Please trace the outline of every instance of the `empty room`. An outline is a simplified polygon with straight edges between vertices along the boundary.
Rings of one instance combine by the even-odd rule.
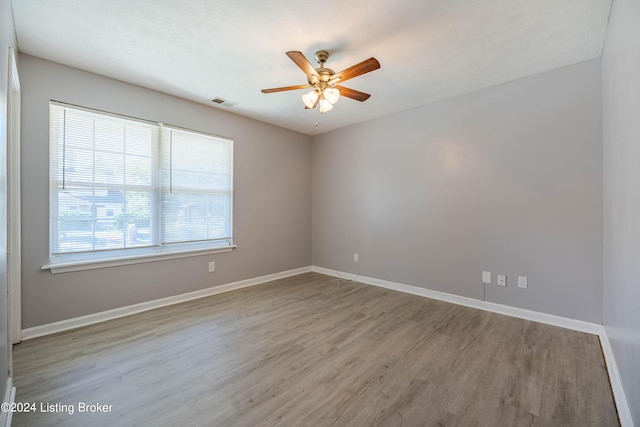
[[[484,1],[423,0],[327,2],[267,0],[262,2],[204,1],[0,0],[0,229],[0,380],[4,386],[0,426],[640,426],[640,6],[638,0]]]

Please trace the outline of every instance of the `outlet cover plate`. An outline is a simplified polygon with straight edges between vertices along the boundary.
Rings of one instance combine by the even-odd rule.
[[[506,279],[506,275],[497,275],[497,282],[498,286],[506,287],[507,284]]]
[[[521,288],[528,288],[528,280],[526,276],[518,276],[518,287]]]
[[[482,274],[482,283],[485,284],[491,284],[492,277],[491,276],[491,272],[487,271],[483,271]]]

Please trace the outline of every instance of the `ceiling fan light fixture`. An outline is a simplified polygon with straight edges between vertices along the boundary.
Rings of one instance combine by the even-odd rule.
[[[332,105],[337,103],[340,97],[340,91],[336,88],[330,87],[325,89],[323,94],[325,99]]]
[[[315,107],[313,106],[315,106],[318,99],[318,93],[314,90],[311,91],[302,96],[302,99],[306,107],[310,109]]]

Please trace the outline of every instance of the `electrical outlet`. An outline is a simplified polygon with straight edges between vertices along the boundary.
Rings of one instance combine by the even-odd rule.
[[[491,274],[491,272],[487,271],[483,271],[482,274],[482,283],[485,284],[491,284],[492,279]]]
[[[214,272],[215,270],[215,261],[214,263],[213,261],[208,263],[208,271],[210,272]]]
[[[499,275],[501,274],[497,275],[497,285],[499,286],[506,287],[507,285],[507,279],[506,275]]]
[[[357,253],[354,253],[353,259],[355,263],[359,262],[359,257]]]
[[[526,276],[518,276],[518,287],[521,288],[528,288],[528,280]]]

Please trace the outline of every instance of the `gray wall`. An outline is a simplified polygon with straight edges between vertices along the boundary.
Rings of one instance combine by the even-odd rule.
[[[600,60],[591,61],[551,71],[312,138],[312,254],[313,265],[479,299],[483,298],[481,270],[491,271],[508,275],[508,287],[487,286],[487,300],[586,321],[601,323],[602,267],[602,194],[601,87]],[[516,288],[517,274],[529,277],[528,290]],[[359,263],[353,263],[353,253],[359,253]]]
[[[640,167],[640,26],[640,2],[633,0],[615,0],[613,6],[602,62],[603,74],[604,196],[604,257],[603,318],[635,424],[640,426]]]
[[[30,327],[245,279],[307,266],[311,264],[310,183],[311,154],[310,137],[226,112],[26,55],[20,55],[19,70],[23,89],[22,146],[22,225],[23,328]],[[50,99],[57,100],[231,137],[235,139],[234,220],[234,239],[239,248],[228,253],[61,274],[41,270],[41,266],[48,263],[48,105]],[[216,260],[216,272],[208,273],[207,262]]]
[[[7,171],[6,167],[7,151],[7,123],[8,57],[8,47],[16,47],[15,33],[10,2],[9,0],[0,0],[0,395],[4,397],[9,368],[8,364],[11,347],[8,337],[7,286],[7,237],[6,233],[7,227]]]

